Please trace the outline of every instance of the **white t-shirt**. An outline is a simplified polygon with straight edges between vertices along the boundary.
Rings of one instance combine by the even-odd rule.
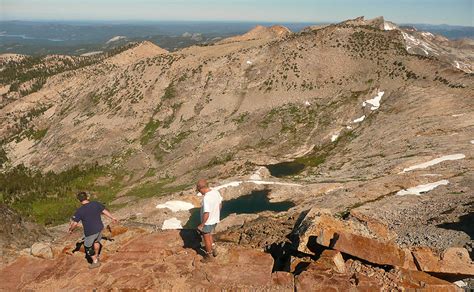
[[[216,190],[212,190],[208,192],[203,196],[201,211],[201,220],[204,213],[208,212],[209,213],[209,217],[205,223],[205,225],[211,225],[216,224],[221,221],[220,220],[220,205],[223,199],[219,192]]]

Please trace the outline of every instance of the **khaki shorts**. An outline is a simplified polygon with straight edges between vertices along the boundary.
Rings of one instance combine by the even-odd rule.
[[[87,247],[91,247],[94,243],[95,242],[100,242],[100,241],[102,238],[102,233],[100,232],[97,233],[92,235],[86,236],[84,238],[84,246]]]
[[[202,233],[206,234],[213,233],[215,229],[217,224],[213,224],[211,225],[204,225],[203,230],[202,228]]]

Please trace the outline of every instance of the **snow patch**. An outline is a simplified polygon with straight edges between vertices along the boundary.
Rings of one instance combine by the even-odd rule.
[[[156,208],[161,209],[167,208],[171,210],[172,212],[185,211],[194,208],[194,205],[188,202],[180,201],[169,201],[163,204],[158,204],[156,207]]]
[[[452,117],[459,117],[464,115],[464,113],[460,114],[453,114]]]
[[[397,28],[396,26],[388,22],[384,22],[384,30],[388,31],[393,30]]]
[[[429,55],[429,52],[431,52],[435,54],[435,55],[439,55],[434,48],[424,41],[416,38],[413,36],[407,33],[402,31],[402,35],[405,41],[407,51],[412,48],[416,47],[422,50],[425,54],[425,55]]]
[[[246,62],[248,65],[252,65],[254,63],[252,61],[248,60]]]
[[[106,44],[110,44],[109,43],[118,41],[122,39],[126,39],[126,37],[124,36],[116,36],[112,38],[107,41]]]
[[[364,114],[363,116],[354,120],[353,119],[353,123],[357,123],[362,122],[365,118],[366,117]]]
[[[428,32],[421,32],[421,35],[428,38],[433,38],[435,37],[432,33]]]
[[[362,107],[363,105],[364,107],[368,104],[372,105],[370,109],[373,111],[373,110],[377,110],[380,106],[380,102],[383,95],[384,95],[384,91],[379,91],[376,96],[372,99],[367,100],[362,103]]]
[[[311,103],[309,101],[305,101],[304,105],[307,106],[311,106]]]
[[[176,218],[173,217],[173,218],[168,219],[164,221],[162,226],[162,230],[169,230],[182,229],[181,221]]]
[[[403,196],[404,195],[420,195],[427,192],[432,190],[441,185],[445,185],[449,184],[449,180],[443,180],[439,181],[423,185],[421,185],[411,188],[405,190],[401,190],[397,192],[397,195]]]
[[[236,187],[240,185],[240,184],[244,182],[242,181],[232,181],[234,182],[230,182],[213,188],[211,189],[218,190],[223,189],[229,187]]]
[[[335,142],[338,138],[339,137],[339,133],[335,133],[337,134],[333,134],[331,137],[331,142]]]
[[[403,173],[414,170],[419,169],[423,169],[440,163],[444,161],[458,160],[461,159],[465,158],[465,154],[454,154],[452,155],[448,155],[437,158],[424,163],[418,164],[404,169],[401,173]]]
[[[460,66],[459,62],[455,60],[454,63],[455,63],[455,67],[458,69],[461,69]]]
[[[473,144],[474,144],[474,140],[471,140],[470,143]]]

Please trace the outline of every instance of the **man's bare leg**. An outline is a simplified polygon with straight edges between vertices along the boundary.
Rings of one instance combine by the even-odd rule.
[[[208,233],[203,234],[203,235],[205,246],[206,251],[209,256],[212,252],[212,242],[213,242],[212,238],[212,234]]]
[[[94,242],[94,244],[93,245],[95,254],[92,256],[91,257],[94,263],[98,261],[98,257],[100,248],[100,244],[98,242]]]

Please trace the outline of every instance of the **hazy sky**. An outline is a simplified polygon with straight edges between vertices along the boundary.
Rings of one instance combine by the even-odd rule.
[[[382,0],[132,0],[0,0],[0,20],[7,20],[15,19],[22,20],[155,20],[231,20],[254,21],[289,22],[314,22],[339,21],[364,15],[369,18],[382,15],[387,19],[399,23],[412,23],[451,24],[473,26],[474,10],[474,0],[394,0],[390,1]]]

